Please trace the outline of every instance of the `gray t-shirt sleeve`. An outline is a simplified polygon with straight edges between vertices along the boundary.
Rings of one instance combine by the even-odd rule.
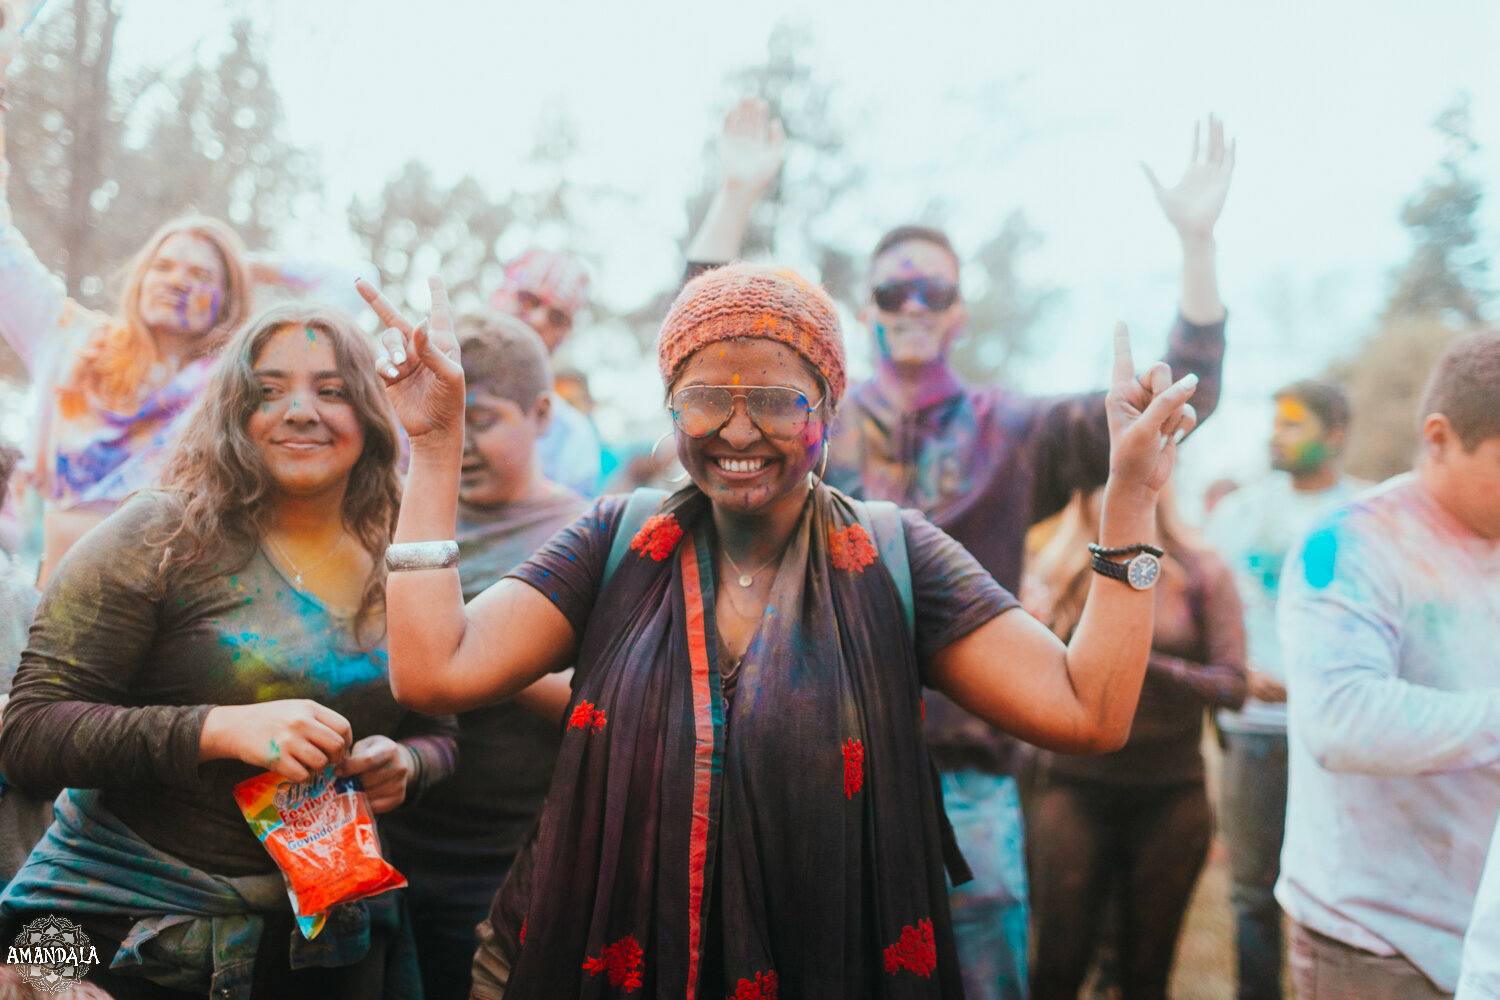
[[[912,580],[916,650],[919,663],[925,665],[946,646],[966,636],[1000,614],[1020,604],[1015,597],[1003,588],[960,543],[932,524],[918,511],[902,510]]]

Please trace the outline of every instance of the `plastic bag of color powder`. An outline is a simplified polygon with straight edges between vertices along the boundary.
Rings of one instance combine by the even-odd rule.
[[[309,941],[322,929],[328,909],[338,904],[350,902],[407,885],[406,879],[382,858],[368,801],[357,778],[336,777],[329,767],[302,784],[269,772],[237,784],[234,795],[244,816],[283,873],[298,927]]]

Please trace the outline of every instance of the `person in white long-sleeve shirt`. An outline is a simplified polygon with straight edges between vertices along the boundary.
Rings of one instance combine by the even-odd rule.
[[[1418,467],[1343,504],[1318,522],[1283,570],[1279,622],[1289,690],[1289,784],[1286,833],[1276,897],[1292,919],[1291,962],[1299,1000],[1449,997],[1457,985],[1462,944],[1500,802],[1500,399],[1500,331],[1463,338],[1438,361],[1423,399]]]
[[[1500,825],[1497,825],[1474,906],[1471,922],[1465,938],[1461,972],[1455,1000],[1500,1000]]]

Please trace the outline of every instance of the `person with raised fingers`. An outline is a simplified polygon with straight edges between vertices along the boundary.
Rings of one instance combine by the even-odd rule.
[[[1175,382],[1163,363],[1136,377],[1123,325],[1116,333],[1115,383],[1106,403],[1112,447],[1100,532],[1108,551],[1070,646],[1027,615],[963,548],[916,512],[854,500],[820,480],[824,446],[847,379],[837,313],[825,292],[790,271],[739,263],[689,281],[663,321],[657,355],[687,483],[677,494],[603,498],[519,568],[465,605],[459,572],[449,563],[463,456],[464,379],[441,282],[428,323],[412,324],[369,287],[364,291],[386,324],[380,372],[411,445],[410,476],[388,561],[391,680],[398,701],[422,712],[461,711],[499,701],[563,665],[576,664],[561,753],[538,833],[501,889],[476,961],[475,997],[594,996],[601,990],[801,998],[963,996],[943,868],[963,863],[951,850],[922,729],[925,684],[1036,744],[1079,753],[1115,749],[1126,739],[1152,636],[1153,508],[1182,436],[1194,426],[1191,374]]]
[[[785,159],[785,132],[780,120],[772,117],[769,106],[762,98],[743,97],[727,114],[716,144],[720,181],[701,223],[686,251],[687,260],[695,262],[726,262],[737,258],[754,208],[779,175]]]
[[[367,339],[346,315],[326,308],[287,305],[254,317],[228,342],[169,462],[161,489],[139,493],[77,544],[46,587],[0,731],[0,768],[7,780],[35,794],[62,794],[53,825],[0,899],[0,910],[12,929],[45,912],[81,923],[106,964],[90,978],[122,997],[237,996],[403,998],[419,987],[400,901],[390,894],[335,909],[314,942],[295,930],[285,881],[234,801],[235,785],[266,770],[300,783],[327,768],[360,778],[374,813],[387,813],[454,769],[454,722],[420,716],[397,705],[388,686],[384,620],[385,552],[399,502],[398,436]]]
[[[458,769],[411,806],[384,820],[380,832],[390,860],[406,877],[425,1000],[462,1000],[468,996],[476,930],[542,809],[562,740],[562,720],[571,692],[566,673],[549,675],[517,697],[460,714]],[[509,315],[469,314],[454,318],[465,380],[464,443],[457,506],[458,569],[464,600],[472,600],[587,509],[587,502],[570,490],[545,478],[539,447],[551,416],[553,374],[544,342],[530,327]]]
[[[949,362],[952,345],[968,332],[958,253],[945,233],[929,226],[901,225],[883,235],[872,254],[861,318],[875,343],[875,377],[852,387],[830,436],[828,481],[854,497],[886,500],[919,510],[964,546],[1005,589],[1019,590],[1025,534],[1032,525],[1062,510],[1074,493],[1102,486],[1108,473],[1108,438],[1103,391],[1038,398],[1021,395],[1002,383],[968,386]],[[928,700],[925,729],[943,784],[945,805],[975,878],[953,889],[952,902],[968,994],[975,999],[1020,1000],[1027,995],[1028,893],[1020,790],[1016,779],[1029,752],[1022,742],[936,694]],[[1165,360],[1177,377],[1192,371],[1202,380],[1194,397],[1200,419],[1210,416],[1218,401],[1226,315],[1217,287],[1214,230],[1229,189],[1236,153],[1219,120],[1210,116],[1206,131],[1197,125],[1188,164],[1175,184],[1163,185],[1148,168],[1147,177],[1160,207],[1179,237],[1182,254],[1180,294]],[[755,198],[720,196],[687,251],[689,277],[736,258]],[[744,115],[736,131],[764,169],[738,186],[741,191],[763,191],[780,156],[779,132],[757,115]]]

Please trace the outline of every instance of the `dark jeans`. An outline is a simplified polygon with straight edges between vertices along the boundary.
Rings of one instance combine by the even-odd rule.
[[[1180,927],[1212,837],[1212,816],[1203,784],[1146,789],[1042,780],[1038,782],[1027,843],[1031,867],[1031,892],[1036,951],[1032,980],[1032,1000],[1076,1000],[1102,932],[1101,917],[1112,889],[1118,887],[1121,901],[1119,982],[1126,1000],[1164,1000]]]
[[[1257,734],[1226,732],[1220,821],[1229,854],[1231,881],[1231,901],[1236,923],[1235,940],[1238,971],[1238,1000],[1282,1000],[1282,912],[1272,893],[1279,874],[1279,858],[1283,838],[1287,787],[1287,740],[1285,734]]]
[[[478,943],[475,927],[489,916],[489,901],[475,905],[455,898],[436,887],[417,882],[409,886],[407,901],[412,920],[425,1000],[466,1000],[470,996],[472,981],[471,972]],[[493,880],[490,875],[483,875],[486,886]]]
[[[384,967],[390,942],[384,935],[372,934],[370,952],[361,961],[345,967],[290,969],[290,936],[294,925],[290,909],[284,914],[268,915],[257,952],[251,996],[253,1000],[378,1000],[384,994]],[[81,926],[98,954],[100,965],[92,967],[83,981],[103,989],[116,1000],[179,1000],[204,994],[176,990],[137,976],[118,974],[108,968],[121,944],[93,919],[76,914],[66,914]],[[0,932],[8,943],[26,922],[50,914],[41,910],[21,913],[0,923]]]

